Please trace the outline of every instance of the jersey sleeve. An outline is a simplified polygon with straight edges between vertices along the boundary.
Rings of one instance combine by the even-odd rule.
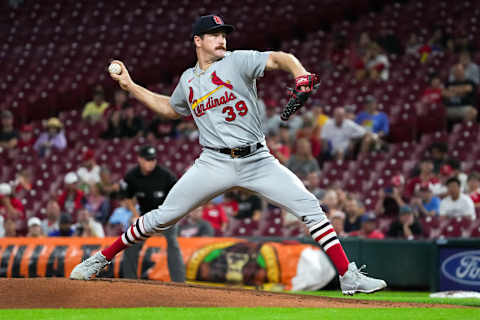
[[[266,66],[270,52],[262,52],[251,50],[239,50],[233,52],[232,57],[234,60],[238,72],[248,78],[253,79],[258,78],[263,76]]]
[[[175,111],[180,114],[184,116],[188,116],[191,114],[189,109],[186,95],[184,89],[183,91],[182,77],[178,83],[175,89],[170,98],[170,104]]]

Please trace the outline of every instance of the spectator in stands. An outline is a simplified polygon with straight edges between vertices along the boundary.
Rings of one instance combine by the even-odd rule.
[[[263,211],[263,207],[262,200],[257,196],[245,190],[242,190],[237,193],[238,210],[233,217],[240,220],[249,218],[255,221],[260,220],[261,215]]]
[[[271,131],[268,135],[266,139],[266,143],[272,155],[277,159],[284,165],[287,163],[290,157],[290,149],[287,145],[283,144],[280,140],[280,137],[278,133],[274,131]]]
[[[21,128],[18,141],[17,148],[21,149],[22,148],[26,147],[27,148],[31,148],[34,146],[36,139],[33,134],[33,126],[31,125],[23,125]]]
[[[417,56],[419,56],[419,50],[422,46],[422,44],[421,42],[415,33],[411,33],[407,41],[406,46],[405,52],[410,55]]]
[[[11,218],[6,218],[4,221],[3,226],[4,224],[4,237],[17,237],[17,225],[15,220]]]
[[[14,118],[12,112],[4,109],[1,113],[1,122],[2,126],[0,132],[0,147],[7,149],[13,149],[17,146],[18,140],[18,133],[16,129],[15,131],[14,124]]]
[[[122,124],[122,111],[118,110],[113,110],[108,118],[107,124],[107,128],[101,133],[100,137],[104,139],[108,139],[119,138],[123,137],[125,135],[124,132]]]
[[[95,219],[101,222],[106,222],[110,213],[110,209],[111,207],[109,199],[101,194],[96,184],[92,184],[88,193],[85,198],[86,201],[85,206],[93,215]]]
[[[443,92],[444,102],[447,108],[447,119],[452,122],[460,120],[461,121],[475,121],[478,112],[475,108],[476,104],[476,85],[473,81],[466,78],[463,64],[456,64],[453,69],[453,80],[449,80],[446,84]]]
[[[31,217],[28,221],[28,230],[27,237],[44,237],[45,235],[43,232],[41,225],[41,221],[39,218],[35,217]]]
[[[420,174],[414,177],[407,183],[406,190],[406,194],[409,198],[413,196],[418,189],[422,184],[435,184],[439,183],[439,179],[437,175],[433,172],[434,166],[432,159],[428,158],[423,158],[420,163]]]
[[[112,104],[110,104],[103,114],[103,118],[109,119],[114,111],[121,111],[123,107],[126,103],[128,103],[128,92],[121,89],[115,91],[114,96],[114,100]]]
[[[300,178],[304,179],[309,173],[321,170],[320,169],[317,161],[313,156],[310,142],[306,138],[302,138],[297,140],[296,147],[296,152],[293,153],[287,163],[287,167]]]
[[[406,200],[403,193],[403,188],[393,184],[379,190],[377,202],[375,208],[375,212],[380,215],[391,216],[397,216],[399,212],[400,207],[406,205]]]
[[[321,132],[321,136],[324,141],[322,143],[323,147],[328,145],[328,150],[323,150],[326,151],[326,157],[329,158],[343,159],[347,156],[353,156],[355,144],[360,138],[361,144],[361,150],[367,150],[372,140],[372,135],[364,128],[353,121],[345,118],[345,109],[341,107],[334,110],[334,118],[327,121],[323,127]]]
[[[459,178],[453,177],[448,179],[446,183],[448,190],[448,196],[441,200],[439,212],[441,216],[456,217],[465,216],[475,220],[475,209],[474,204],[472,200],[468,195],[461,193],[460,186],[461,186]]]
[[[432,191],[430,188],[430,184],[426,183],[421,184],[417,193],[416,192],[417,196],[412,198],[410,203],[412,208],[417,215],[428,216],[435,216],[439,214],[440,202],[441,201],[439,197],[434,196]]]
[[[311,171],[306,177],[306,178],[303,182],[307,189],[313,194],[314,194],[317,199],[321,200],[324,198],[326,191],[323,189],[319,187],[319,183],[320,177],[319,177],[321,173],[320,171]]]
[[[339,212],[343,213],[341,210],[339,203],[339,200],[337,192],[333,189],[328,189],[330,190],[327,190],[322,200],[321,204],[327,207],[328,209],[327,216],[330,216],[331,214]]]
[[[371,80],[380,80],[387,81],[389,78],[389,73],[390,63],[388,58],[383,49],[376,43],[372,43],[372,44],[368,51],[366,56],[365,61],[367,61],[366,66],[367,71]]]
[[[279,142],[287,147],[291,150],[293,146],[292,139],[293,141],[291,134],[290,135],[291,129],[289,125],[289,124],[282,121],[282,122],[279,126],[278,132],[279,138]]]
[[[361,218],[365,212],[365,209],[362,203],[356,198],[350,195],[348,195],[344,210],[346,214],[346,218],[344,222],[344,231],[347,233],[360,230],[361,226]]]
[[[51,237],[71,237],[75,235],[75,230],[72,224],[72,219],[70,215],[68,214],[63,214],[60,216],[59,223],[59,227],[58,229],[53,231],[47,236]]]
[[[280,117],[280,114],[277,108],[277,105],[273,105],[271,106],[267,104],[265,112],[264,127],[265,133],[272,132],[277,132],[281,123],[283,122]]]
[[[477,172],[472,172],[468,177],[468,189],[470,197],[472,200],[474,204],[475,208],[480,208],[480,174]]]
[[[111,227],[114,225],[121,225],[121,232],[125,232],[130,225],[135,219],[133,215],[133,212],[129,209],[128,200],[129,199],[123,198],[121,199],[120,200],[120,204],[113,212],[108,221],[108,223]]]
[[[109,107],[109,103],[105,101],[104,94],[103,90],[97,89],[93,95],[93,100],[86,104],[82,113],[82,118],[88,121],[93,124],[101,120],[106,109]]]
[[[100,194],[111,199],[114,199],[118,197],[118,194],[120,190],[120,186],[118,182],[114,182],[112,178],[111,173],[109,169],[105,167],[101,167],[100,170],[100,180],[97,184]]]
[[[312,108],[312,117],[314,125],[314,130],[320,137],[321,129],[326,122],[330,119],[326,114],[324,114],[322,106],[318,105],[317,105]]]
[[[31,169],[26,168],[21,170],[16,173],[15,179],[12,184],[13,192],[21,198],[25,195],[26,192],[31,190],[32,188],[32,183],[33,177]]]
[[[238,210],[238,204],[237,199],[236,192],[232,191],[228,191],[223,194],[223,201],[221,205],[225,212],[228,218],[229,217],[233,217],[236,213]]]
[[[407,206],[402,206],[399,213],[399,217],[397,220],[393,221],[387,233],[387,236],[393,238],[400,238],[410,240],[421,237],[423,233],[422,227],[418,220],[414,216],[414,214],[411,208]]]
[[[202,220],[203,212],[203,207],[201,206],[195,209],[186,217],[186,221],[178,227],[178,237],[213,237],[215,233],[211,223],[203,219]]]
[[[373,146],[376,150],[381,149],[383,144],[385,143],[384,140],[387,136],[389,132],[389,120],[387,115],[383,112],[379,112],[377,108],[378,104],[376,98],[370,95],[368,95],[365,100],[366,102],[366,106],[365,110],[361,112],[356,116],[355,121],[358,124],[362,126],[371,133],[372,133],[373,137],[372,142],[375,142],[374,146]],[[362,151],[366,152],[369,150],[364,150]]]
[[[46,217],[42,222],[42,228],[44,235],[48,235],[54,231],[59,229],[59,220],[61,215],[61,211],[60,207],[58,203],[55,199],[51,199],[47,202],[46,209]]]
[[[228,218],[222,206],[211,201],[207,202],[202,208],[202,216],[203,220],[207,221],[216,232],[220,234],[226,231],[228,226]]]
[[[361,221],[361,229],[357,231],[350,232],[348,236],[370,239],[384,239],[384,234],[379,230],[377,230],[377,221],[376,217],[374,213],[370,212],[362,216]]]
[[[368,56],[367,54],[373,42],[372,41],[368,33],[362,32],[359,36],[358,42],[350,49],[351,55],[350,53],[351,69],[354,70],[356,79],[360,80],[365,78],[367,73],[366,68],[366,63],[368,60]]]
[[[296,135],[296,139],[297,141],[302,138],[304,138],[308,140],[310,144],[311,152],[312,156],[316,159],[320,154],[322,150],[320,135],[320,131],[314,127],[313,119],[309,117],[305,116],[304,118],[303,125],[301,129],[297,130]]]
[[[159,138],[164,137],[170,137],[174,138],[178,136],[177,130],[176,129],[181,121],[179,119],[175,120],[170,120],[164,119],[156,115],[149,124],[146,129],[146,136],[148,140],[152,141]]]
[[[434,168],[433,170],[435,174],[439,174],[441,167],[449,161],[448,154],[448,147],[446,143],[442,142],[433,142],[429,147],[429,154],[433,162]]]
[[[7,218],[13,219],[17,224],[17,229],[20,230],[25,229],[26,225],[26,218],[24,206],[20,200],[16,198],[14,194],[11,186],[7,183],[0,183],[0,212]]]
[[[430,77],[430,83],[428,87],[424,90],[420,98],[419,103],[416,104],[417,114],[421,116],[427,115],[428,107],[430,105],[436,104],[441,106],[443,97],[444,86],[439,76],[435,74]]]
[[[329,215],[330,222],[332,226],[338,237],[346,237],[348,236],[346,232],[344,230],[345,214],[344,213],[340,211],[336,211]]]
[[[60,207],[62,211],[68,214],[73,218],[74,214],[79,210],[83,208],[85,204],[84,192],[78,188],[77,184],[79,180],[75,172],[70,172],[65,175],[64,180],[64,185],[65,189],[60,195],[57,200]]]
[[[472,61],[470,53],[468,51],[464,51],[460,53],[459,58],[459,63],[463,66],[466,80],[470,80],[475,83],[477,87],[480,83],[480,70],[479,66]],[[456,79],[455,73],[453,68],[449,76],[449,81],[455,81]]]
[[[79,179],[79,187],[86,192],[94,185],[100,182],[100,166],[96,162],[95,158],[94,151],[90,149],[88,149],[83,152],[82,161],[83,159],[83,165],[78,169],[76,173]]]
[[[129,104],[125,104],[123,107],[122,120],[122,124],[123,136],[128,138],[132,138],[137,136],[144,131],[144,122],[142,118],[136,114],[136,110],[133,106]]]
[[[39,137],[35,143],[34,148],[39,154],[40,156],[44,156],[49,154],[52,149],[60,150],[64,150],[67,145],[67,141],[63,130],[63,125],[58,118],[50,118],[47,122],[47,131],[41,133]]]
[[[81,237],[91,237],[104,238],[105,236],[103,226],[99,222],[95,221],[90,212],[86,209],[79,209],[77,223],[74,227],[75,231],[75,235]]]

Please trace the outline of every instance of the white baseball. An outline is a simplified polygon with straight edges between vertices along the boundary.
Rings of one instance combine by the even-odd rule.
[[[120,74],[122,69],[121,70],[121,65],[117,63],[111,63],[108,68],[108,71],[112,74]]]

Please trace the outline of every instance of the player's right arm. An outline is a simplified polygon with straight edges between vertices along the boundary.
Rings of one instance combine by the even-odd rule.
[[[140,101],[163,118],[172,119],[177,119],[182,116],[174,110],[170,103],[170,97],[168,96],[155,93],[133,82],[129,74],[127,69],[123,63],[119,60],[115,60],[110,63],[118,63],[122,69],[120,74],[116,74],[110,73],[110,76],[119,83],[120,87],[125,90],[132,94],[136,99]]]

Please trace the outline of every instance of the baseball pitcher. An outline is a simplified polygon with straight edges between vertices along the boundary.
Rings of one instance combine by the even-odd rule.
[[[233,187],[241,187],[259,194],[273,203],[293,213],[307,225],[312,236],[328,255],[338,271],[342,292],[351,295],[357,292],[371,293],[387,287],[385,281],[368,277],[360,271],[354,262],[349,262],[334,230],[315,196],[309,192],[298,178],[271,155],[266,145],[262,126],[260,109],[257,100],[256,80],[264,75],[265,71],[282,70],[290,73],[296,81],[289,103],[281,116],[285,120],[304,104],[308,95],[318,83],[318,77],[309,73],[293,55],[282,52],[234,51],[228,53],[226,46],[226,36],[234,30],[233,26],[226,24],[217,14],[199,17],[193,25],[192,38],[197,57],[197,64],[183,73],[171,97],[154,93],[134,83],[122,61],[113,61],[121,66],[120,73],[111,73],[111,77],[118,82],[120,86],[162,117],[172,119],[192,115],[200,132],[199,142],[203,147],[203,151],[193,165],[175,184],[162,205],[137,219],[131,227],[109,247],[97,253],[74,268],[69,278],[87,280],[104,268],[118,252],[157,233],[170,228],[187,213],[201,204]]]

